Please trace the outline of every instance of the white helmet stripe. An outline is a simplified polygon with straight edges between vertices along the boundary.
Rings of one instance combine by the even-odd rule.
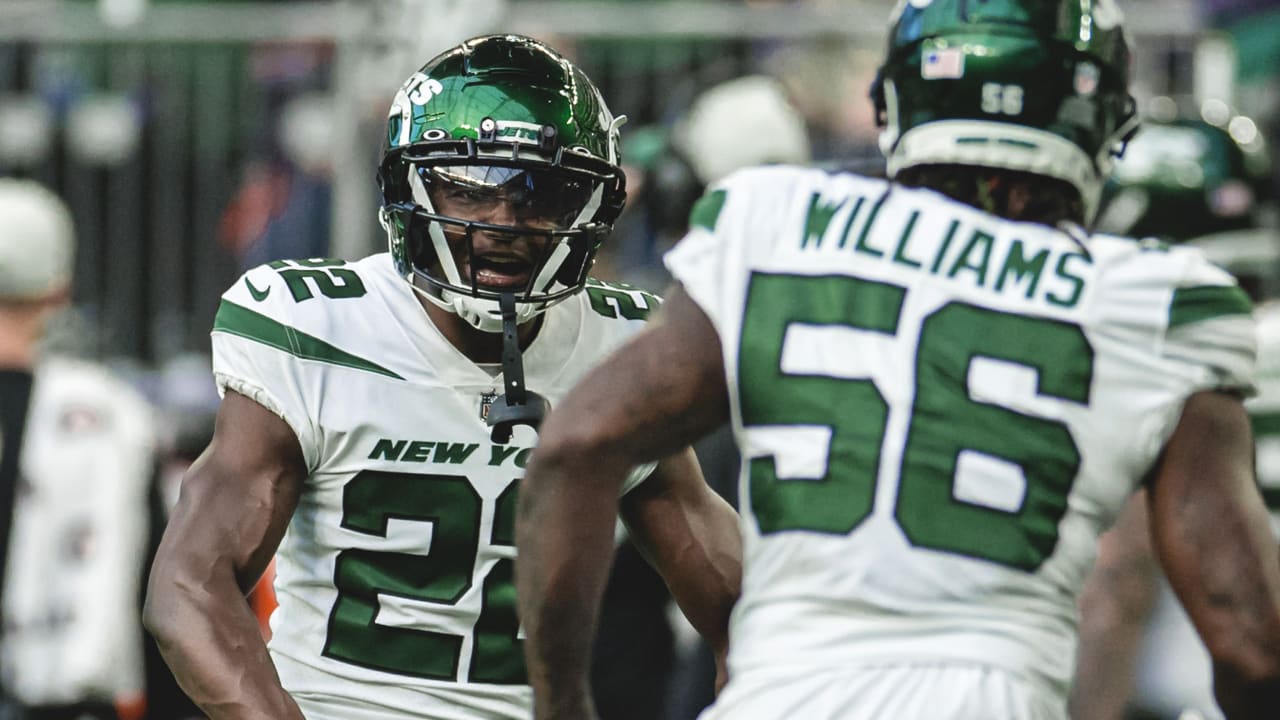
[[[556,244],[537,276],[530,286],[535,292],[547,292],[560,267],[570,252],[568,241],[563,241]]]
[[[569,226],[571,228],[576,228],[589,221],[596,213],[602,202],[604,187],[603,183],[597,183],[594,191],[582,210]]]
[[[628,119],[627,115],[618,115],[610,122],[606,136],[607,138],[607,156],[608,162],[612,165],[618,165],[617,148],[617,142],[619,135],[620,128],[627,123]]]
[[[449,282],[455,285],[462,285],[460,275],[448,244],[440,224],[436,222],[427,222],[428,233],[438,257],[442,268]],[[416,164],[408,163],[408,182],[414,202],[433,215],[435,211]]]

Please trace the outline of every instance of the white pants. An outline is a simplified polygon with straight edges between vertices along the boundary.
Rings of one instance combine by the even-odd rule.
[[[1213,720],[1219,720],[1225,716],[1216,704],[1213,692],[1211,659],[1204,645],[1166,581],[1162,581],[1160,593],[1147,627],[1138,661],[1134,692],[1136,704],[1142,709],[1175,717],[1187,710],[1196,710],[1199,716]]]
[[[1000,669],[976,665],[916,664],[819,670],[774,668],[733,678],[714,704],[701,714],[698,720],[1067,720],[1066,697]]]

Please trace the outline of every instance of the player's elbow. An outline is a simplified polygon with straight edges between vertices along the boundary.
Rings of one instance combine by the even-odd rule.
[[[1274,621],[1264,624],[1256,624],[1246,633],[1237,632],[1213,633],[1204,639],[1213,659],[1215,687],[1221,701],[1228,704],[1243,703],[1243,707],[1254,707],[1264,699],[1271,711],[1280,706],[1280,622]],[[1246,712],[1239,717],[1253,717]]]
[[[1219,667],[1230,672],[1242,681],[1250,684],[1273,681],[1280,682],[1280,629],[1272,633],[1269,641],[1238,641],[1230,647],[1212,647],[1215,664]]]
[[[1280,652],[1273,646],[1265,651],[1241,653],[1237,652],[1222,658],[1215,657],[1214,668],[1214,681],[1215,695],[1220,705],[1229,718],[1272,718],[1276,708],[1280,706]]]
[[[152,636],[161,641],[177,631],[176,613],[176,603],[174,599],[174,583],[171,570],[158,563],[152,567],[143,606],[142,621],[145,628]]]
[[[1269,553],[1262,562],[1236,572],[1202,572],[1194,583],[1182,583],[1180,595],[1213,662],[1215,695],[1229,718],[1276,718],[1276,708],[1280,706],[1280,593],[1272,572],[1265,567],[1276,561]],[[1197,557],[1202,568],[1237,570],[1220,558],[1226,553],[1218,552],[1214,564],[1202,555]],[[1185,576],[1172,571],[1169,578],[1177,589]]]
[[[186,574],[181,565],[172,559],[166,560],[163,553],[152,566],[143,605],[142,622],[147,631],[163,646],[178,638],[187,630],[184,611],[191,603],[191,583],[183,581]]]

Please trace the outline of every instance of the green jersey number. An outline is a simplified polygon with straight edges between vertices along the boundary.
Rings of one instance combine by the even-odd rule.
[[[1078,325],[1008,313],[953,301],[926,316],[920,325],[914,371],[914,398],[898,471],[899,483],[894,516],[907,538],[916,546],[978,558],[1032,572],[1053,552],[1069,494],[1080,465],[1080,453],[1066,425],[972,398],[968,386],[968,372],[974,357],[985,357],[1035,370],[1038,395],[1081,404],[1089,402],[1094,352]],[[906,289],[848,276],[802,276],[755,273],[750,284],[740,344],[739,381],[743,425],[826,427],[830,432],[826,467],[821,478],[779,479],[774,454],[752,458],[749,467],[749,494],[761,534],[793,530],[849,534],[872,512],[890,408],[873,378],[787,373],[781,367],[788,329],[806,326],[842,326],[880,335],[889,342],[898,336]],[[956,470],[965,452],[992,458],[1021,471],[1026,489],[1020,506],[1011,512],[955,498]]]
[[[356,272],[342,267],[347,264],[344,260],[318,258],[305,260],[279,260],[269,263],[285,280],[295,301],[300,302],[313,298],[312,283],[325,298],[337,299],[361,297],[366,294],[366,288]]]
[[[657,296],[624,283],[608,283],[590,278],[585,288],[591,307],[597,314],[609,318],[621,317],[629,320],[644,319],[662,303]]]
[[[376,537],[387,537],[389,520],[432,524],[430,554],[349,549],[338,554],[334,575],[338,596],[330,615],[324,655],[344,662],[391,673],[449,681],[504,684],[527,684],[517,618],[512,559],[498,559],[483,577],[481,611],[473,627],[470,669],[466,678],[458,678],[464,636],[450,633],[388,626],[376,623],[381,597],[392,596],[442,606],[450,617],[458,615],[453,607],[473,585],[479,541],[482,499],[466,477],[451,475],[426,475],[365,471],[353,478],[344,489],[342,527]],[[517,482],[512,482],[497,500],[489,544],[513,546]]]

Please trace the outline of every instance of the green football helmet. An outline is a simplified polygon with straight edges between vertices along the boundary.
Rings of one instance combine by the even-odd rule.
[[[1188,115],[1160,121],[1147,118],[1104,187],[1102,207],[1097,220],[1097,230],[1134,237],[1154,236],[1174,243],[1218,232],[1244,229],[1255,225],[1254,214],[1260,200],[1267,192],[1269,162],[1257,126],[1242,116],[1236,116],[1220,127]],[[1236,127],[1236,136],[1248,131],[1251,144],[1240,143],[1227,127]]]
[[[1129,51],[1121,24],[1123,16],[1112,0],[901,0],[895,10],[887,55],[872,89],[889,177],[916,165],[954,164],[990,167],[1029,172],[1063,180],[1079,190],[1087,216],[1091,218],[1113,159],[1137,126],[1135,103],[1128,91]]]
[[[1160,120],[1147,119],[1106,183],[1096,224],[1097,231],[1133,237],[1154,237],[1163,241],[1198,246],[1208,259],[1232,273],[1257,298],[1280,294],[1280,236],[1274,228],[1265,227],[1262,216],[1270,186],[1270,161],[1263,138],[1254,121],[1242,115],[1231,115],[1220,102],[1222,120],[1217,125],[1187,114]]]
[[[526,321],[583,288],[596,254],[625,203],[625,182],[618,155],[619,128],[626,118],[613,116],[596,88],[582,71],[542,42],[514,34],[474,38],[436,57],[409,78],[396,95],[389,112],[385,150],[377,175],[382,193],[380,217],[397,271],[428,299],[488,333],[503,330],[499,302],[502,293],[514,294],[518,323]],[[500,201],[515,209],[504,220],[527,215],[542,220],[536,227],[522,222],[491,223],[472,217],[448,216],[439,211],[441,193],[473,203]],[[514,258],[477,254],[475,233],[511,241],[522,238],[541,253],[513,269]],[[499,270],[520,277],[520,287],[495,287],[476,279]],[[454,258],[461,246],[462,269]]]

